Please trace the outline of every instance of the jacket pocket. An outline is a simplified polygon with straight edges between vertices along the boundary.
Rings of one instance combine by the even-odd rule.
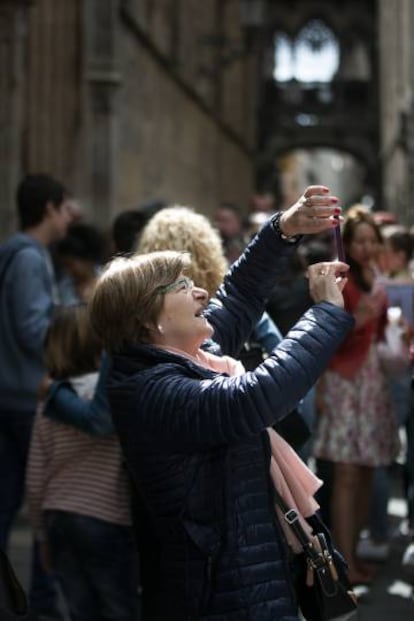
[[[213,526],[199,523],[191,520],[185,519],[182,523],[186,533],[196,549],[196,553],[197,561],[194,557],[195,564],[200,568],[195,574],[189,577],[186,583],[197,610],[197,614],[206,612],[210,603],[214,588],[215,572],[217,559],[221,545],[221,539],[219,533]],[[194,563],[191,560],[189,567]]]

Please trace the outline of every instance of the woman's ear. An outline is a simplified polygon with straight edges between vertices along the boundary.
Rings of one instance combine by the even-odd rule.
[[[162,325],[161,324],[145,323],[145,328],[146,328],[149,335],[153,338],[159,337],[159,336],[164,334],[164,329]]]

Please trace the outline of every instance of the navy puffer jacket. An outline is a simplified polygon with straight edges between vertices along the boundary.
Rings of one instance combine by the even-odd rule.
[[[184,358],[148,345],[132,344],[114,357],[109,384],[109,400],[129,471],[151,515],[161,547],[161,568],[158,619],[172,621],[297,621],[297,609],[290,577],[289,559],[272,504],[269,470],[270,450],[266,429],[293,409],[314,383],[353,324],[352,316],[336,306],[323,302],[312,307],[296,325],[268,359],[254,371],[238,377],[230,377],[212,372]],[[271,226],[265,226],[248,250],[232,269],[218,295],[221,305],[211,304],[208,317],[215,330],[213,338],[224,353],[235,357],[258,319],[278,272],[278,262],[290,246],[278,238]]]

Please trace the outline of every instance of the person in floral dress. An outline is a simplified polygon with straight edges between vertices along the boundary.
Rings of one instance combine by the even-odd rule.
[[[345,308],[355,316],[355,326],[335,355],[318,388],[318,405],[320,414],[315,434],[314,453],[316,457],[333,464],[331,504],[331,524],[338,547],[344,555],[349,565],[349,577],[354,584],[370,582],[373,573],[356,558],[356,549],[359,533],[368,516],[374,469],[378,466],[391,464],[398,449],[398,432],[385,377],[381,368],[376,344],[383,339],[386,321],[387,299],[384,289],[376,280],[375,260],[381,245],[381,233],[370,213],[360,206],[355,206],[348,211],[342,234],[347,260],[350,266],[348,282],[344,290]]]

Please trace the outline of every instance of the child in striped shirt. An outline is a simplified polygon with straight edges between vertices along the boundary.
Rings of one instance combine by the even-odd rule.
[[[27,491],[32,522],[38,539],[47,543],[51,561],[69,609],[71,621],[137,621],[137,593],[136,554],[132,533],[127,480],[122,464],[121,451],[117,437],[113,434],[102,437],[89,435],[75,428],[45,417],[40,403],[33,427],[27,470]],[[85,306],[70,306],[59,310],[49,330],[46,345],[46,362],[51,378],[66,381],[81,398],[88,400],[92,398],[96,384],[101,350],[89,324]]]

